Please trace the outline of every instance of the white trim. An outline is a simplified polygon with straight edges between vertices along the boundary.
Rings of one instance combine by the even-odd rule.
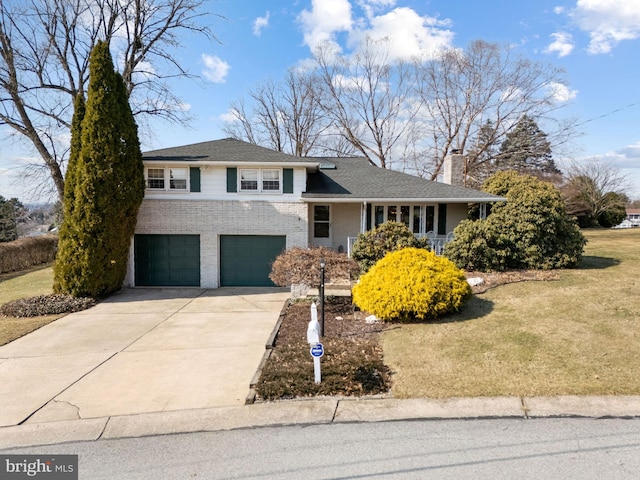
[[[283,194],[283,168],[268,168],[254,167],[252,168],[242,168],[238,169],[237,182],[237,192],[232,193],[245,194]],[[255,171],[257,174],[257,189],[242,189],[242,171],[248,172],[249,171]],[[278,179],[279,189],[264,189],[264,181],[265,181],[263,173],[269,171],[278,173]]]
[[[245,167],[252,166],[258,168],[285,168],[302,167],[314,169],[319,168],[319,163],[301,162],[263,162],[249,161],[245,162],[235,161],[178,161],[174,161],[163,159],[154,160],[150,159],[143,159],[143,164],[147,167],[153,167],[153,165],[174,165],[191,167],[214,166],[225,168],[226,167]],[[261,166],[256,167],[257,163]]]
[[[429,198],[421,197],[417,198],[413,197],[401,198],[351,198],[329,197],[306,197],[302,196],[301,201],[309,203],[360,203],[364,202],[381,204],[384,203],[388,204],[411,203],[433,203],[454,204],[483,203],[506,201],[508,200],[502,197],[498,197],[494,199],[480,198],[436,198],[438,197]]]
[[[144,170],[145,188],[145,192],[164,193],[169,193],[173,194],[178,193],[190,193],[190,168],[185,166],[163,165],[165,166],[145,166]],[[163,170],[164,174],[163,180],[164,186],[163,188],[153,188],[148,186],[148,170]],[[171,188],[171,170],[184,170],[186,173],[184,180],[185,180],[185,188]]]

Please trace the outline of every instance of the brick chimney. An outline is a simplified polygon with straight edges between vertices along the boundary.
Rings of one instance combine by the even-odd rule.
[[[464,175],[464,156],[457,150],[451,150],[453,151],[445,156],[443,164],[443,182],[455,186],[465,186]]]

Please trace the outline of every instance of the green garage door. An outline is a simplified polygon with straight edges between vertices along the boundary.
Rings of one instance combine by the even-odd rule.
[[[200,240],[199,235],[135,235],[134,240],[135,270],[135,286],[200,286]]]
[[[221,286],[274,286],[269,277],[271,270],[271,265],[275,259],[286,247],[286,236],[225,235],[220,237],[220,280]]]

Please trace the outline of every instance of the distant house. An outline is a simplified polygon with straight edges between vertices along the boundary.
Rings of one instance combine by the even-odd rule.
[[[627,209],[626,212],[626,220],[630,221],[634,227],[640,227],[640,209]]]
[[[224,139],[148,152],[143,155],[146,185],[145,197],[139,212],[126,284],[130,286],[196,286],[210,288],[222,286],[270,286],[269,274],[274,258],[284,250],[292,247],[323,246],[346,252],[357,234],[389,220],[405,223],[416,235],[444,238],[467,216],[468,204],[502,201],[501,197],[451,184],[436,182],[374,166],[365,158],[325,158],[295,157],[234,139]],[[462,155],[451,155],[446,160],[445,180],[451,183],[462,180]]]
[[[640,227],[640,209],[626,209],[626,215],[625,220],[615,227],[613,228],[625,228]]]

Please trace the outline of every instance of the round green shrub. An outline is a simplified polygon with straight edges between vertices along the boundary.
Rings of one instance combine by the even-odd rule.
[[[464,273],[448,260],[422,248],[406,248],[388,254],[370,269],[353,288],[353,301],[361,309],[369,312],[386,321],[393,320],[404,321],[423,320],[437,317],[447,313],[458,311],[464,302],[471,294],[471,288],[466,280]]]
[[[388,221],[364,233],[359,234],[352,248],[352,257],[359,265],[362,273],[366,272],[378,261],[384,257],[387,253],[409,247],[423,247],[424,245],[421,241],[417,239],[410,229],[404,224],[393,221]]]
[[[553,269],[574,267],[580,262],[586,241],[574,219],[568,215],[560,193],[553,185],[529,175],[522,175],[512,171],[497,172],[482,185],[484,191],[505,197],[508,201],[494,204],[488,217],[484,220],[461,222],[454,231],[456,238],[446,246],[445,255],[459,267],[466,270],[501,271],[516,269]]]

